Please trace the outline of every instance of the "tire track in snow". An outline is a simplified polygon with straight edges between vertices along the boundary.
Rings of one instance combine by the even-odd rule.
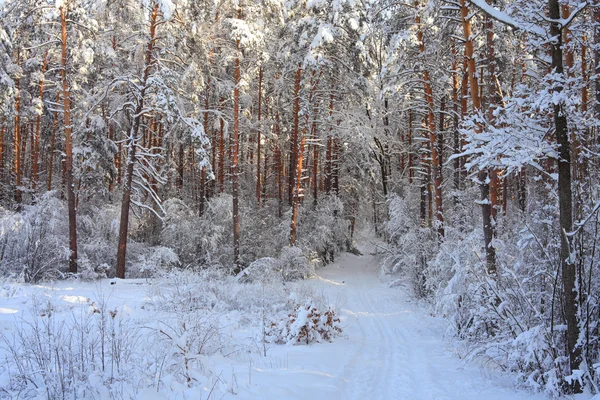
[[[347,254],[332,266],[321,271],[320,275],[327,280],[336,282],[335,290],[341,290],[348,303],[340,312],[347,315],[347,333],[352,343],[345,348],[350,354],[345,365],[335,379],[335,386],[341,389],[338,399],[377,400],[399,399],[414,400],[539,400],[547,397],[517,391],[507,384],[484,377],[478,367],[464,364],[446,351],[439,320],[433,319],[411,301],[406,293],[397,288],[389,288],[382,284],[373,268],[377,264],[372,256],[356,256]]]

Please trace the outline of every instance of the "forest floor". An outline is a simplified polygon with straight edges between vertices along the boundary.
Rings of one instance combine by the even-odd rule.
[[[247,345],[245,350],[226,355],[222,352],[202,359],[208,367],[202,372],[209,377],[202,385],[171,393],[168,384],[158,393],[148,390],[138,391],[138,398],[153,399],[191,398],[198,399],[243,399],[370,400],[383,399],[418,400],[540,400],[548,397],[514,388],[514,378],[483,363],[479,365],[461,360],[455,340],[444,336],[445,320],[433,316],[402,287],[391,287],[380,277],[377,257],[367,248],[362,248],[364,255],[342,254],[336,262],[318,271],[318,276],[299,284],[309,286],[337,307],[344,331],[342,335],[331,342],[291,346],[268,344],[265,357],[261,352],[265,349],[257,340],[256,320],[252,328],[244,328],[235,322],[244,313],[230,314],[221,327],[224,336],[243,342],[243,338],[253,337],[254,342]],[[89,308],[89,299],[98,295],[99,286],[104,287],[110,307],[121,305],[121,311],[147,324],[160,318],[151,313],[148,301],[151,291],[144,279],[119,281],[103,280],[98,283],[60,282],[53,286],[5,286],[0,296],[0,334],[9,335],[18,324],[17,319],[27,314],[33,291],[43,293],[44,298],[53,298],[55,313],[64,305],[81,303]],[[98,394],[87,398],[115,398],[99,390]],[[6,381],[6,375],[0,382],[0,388]]]

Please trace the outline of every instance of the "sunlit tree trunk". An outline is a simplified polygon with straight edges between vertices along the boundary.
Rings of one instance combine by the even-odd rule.
[[[488,87],[488,121],[493,124],[494,118],[493,112],[496,106],[501,100],[500,94],[499,94],[495,84],[497,79],[496,74],[495,48],[494,43],[494,36],[493,21],[487,14],[485,18],[486,34],[487,57],[489,78]],[[489,189],[490,194],[489,197],[490,200],[492,224],[495,224],[497,217],[498,198],[499,186],[497,169],[492,167],[489,171],[490,188]],[[486,0],[488,4],[491,4],[491,0]]]
[[[21,171],[22,167],[20,162],[21,158],[21,139],[20,135],[21,123],[21,80],[19,75],[14,81],[16,90],[15,103],[14,129],[13,134],[13,145],[14,149],[13,160],[13,173],[15,177],[15,201],[18,207],[22,200],[21,185]],[[20,54],[17,50],[17,64],[20,65]]]
[[[256,193],[257,203],[259,207],[261,204],[261,140],[262,142],[261,133],[262,99],[263,70],[262,64],[259,69],[258,97],[258,103],[257,118],[258,122],[257,141],[257,149],[256,176]]]
[[[481,200],[484,240],[486,255],[487,270],[490,275],[495,275],[497,270],[496,263],[496,252],[492,242],[494,235],[494,231],[492,219],[492,207],[489,195],[490,190],[489,185],[489,173],[485,168],[479,172],[478,177],[481,193]],[[465,54],[467,59],[468,75],[470,83],[472,103],[474,113],[478,113],[482,111],[482,107],[480,95],[480,89],[477,76],[476,65],[474,55],[471,27],[468,8],[466,4],[466,0],[460,0],[463,30],[465,41]]]
[[[224,127],[225,120],[221,117],[219,120],[219,131],[218,148],[219,157],[218,164],[218,181],[219,193],[223,193],[224,189],[224,181],[225,159],[225,150]],[[223,109],[224,98],[220,98],[220,111],[224,110]]]
[[[55,155],[55,147],[56,135],[58,124],[58,113],[56,110],[54,113],[52,130],[50,142],[50,147],[48,157],[48,170],[47,189],[48,191],[52,190],[53,167],[53,163]],[[60,98],[60,91],[57,91],[56,100],[56,104],[58,105]]]
[[[292,216],[290,226],[290,246],[294,246],[296,241],[297,229],[297,221],[299,209],[302,193],[301,194],[302,187],[301,182],[303,163],[303,158],[305,143],[305,139],[304,135],[300,140],[300,146],[299,144],[297,163],[295,170],[296,174],[295,186],[294,191],[294,199],[292,207]]]
[[[319,163],[320,143],[318,143],[317,126],[317,122],[318,108],[316,104],[313,111],[313,120],[311,130],[311,136],[314,142],[313,145],[313,180],[313,205],[316,207],[318,203],[319,183]]]
[[[300,88],[302,73],[301,65],[298,65],[296,72],[294,86],[294,115],[293,126],[291,134],[289,167],[288,176],[288,202],[290,206],[293,204],[293,196],[295,184],[295,175],[296,167],[299,155],[298,153],[299,149],[299,125],[300,103]]]
[[[74,190],[73,173],[73,152],[72,137],[71,114],[71,106],[69,88],[67,77],[67,11],[64,7],[60,7],[61,23],[61,44],[62,52],[61,60],[62,68],[61,73],[63,94],[65,142],[65,183],[67,195],[69,222],[69,245],[70,249],[69,266],[69,272],[73,273],[77,273],[77,236],[76,213],[76,202]]]
[[[234,83],[233,106],[233,123],[232,146],[232,167],[231,165],[232,181],[233,209],[233,254],[234,272],[237,273],[239,269],[239,247],[240,237],[239,214],[239,178],[238,174],[239,168],[239,124],[240,102],[240,84],[241,78],[239,52],[240,52],[240,40],[236,39],[236,54],[234,70]]]
[[[452,90],[453,112],[453,134],[454,136],[453,151],[455,155],[461,153],[461,139],[459,131],[459,89],[458,66],[458,57],[456,47],[458,46],[454,45],[452,47],[453,62],[452,71]],[[454,172],[454,179],[453,183],[456,190],[460,189],[460,182],[461,178],[460,169],[461,167],[460,162],[460,158],[456,157],[453,162]]]
[[[442,176],[441,163],[438,142],[438,132],[436,132],[436,124],[434,110],[434,102],[429,71],[425,68],[423,77],[425,97],[428,106],[427,115],[427,127],[429,131],[429,140],[431,156],[431,170],[434,189],[435,212],[437,231],[440,237],[444,237],[444,221],[443,212],[442,189]],[[418,30],[417,35],[419,43],[420,54],[425,54],[425,48],[421,23],[420,15],[417,13],[416,21]],[[420,6],[418,1],[415,6]]]

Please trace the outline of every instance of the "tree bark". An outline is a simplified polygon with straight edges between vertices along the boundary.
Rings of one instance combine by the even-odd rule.
[[[300,88],[302,73],[302,69],[301,65],[298,65],[295,78],[294,89],[294,119],[290,145],[290,150],[288,186],[288,202],[290,206],[293,204],[293,196],[295,184],[295,172],[298,159],[299,129],[300,99]]]
[[[62,68],[61,72],[63,93],[65,141],[65,181],[68,205],[69,227],[69,243],[70,247],[69,268],[69,272],[73,273],[77,273],[77,236],[76,213],[76,202],[74,190],[73,173],[73,154],[71,116],[71,106],[69,89],[69,85],[67,79],[67,11],[64,7],[60,7],[61,23],[61,43],[62,47],[61,60]]]
[[[434,110],[434,103],[429,71],[425,68],[424,73],[424,87],[425,99],[428,105],[427,118],[431,156],[431,165],[432,179],[434,187],[435,209],[435,213],[437,224],[437,231],[440,238],[444,237],[444,222],[443,211],[442,188],[442,175],[440,155],[439,151]],[[425,48],[422,29],[420,15],[417,13],[416,21],[418,29],[417,34],[419,42],[420,54],[425,54]],[[443,125],[443,118],[440,124]],[[419,2],[417,2],[416,6],[419,6]]]
[[[579,330],[577,317],[578,311],[576,281],[575,255],[569,235],[573,228],[572,206],[573,208],[571,181],[571,152],[566,113],[564,100],[554,103],[554,113],[555,135],[558,146],[559,157],[558,164],[558,184],[560,235],[561,240],[560,255],[564,296],[564,309],[567,326],[566,336],[570,370],[572,371],[580,368],[581,358],[581,349],[578,344]],[[549,12],[549,18],[555,22],[550,22],[550,33],[554,39],[551,43],[552,67],[553,72],[558,75],[564,74],[563,59],[562,27],[558,21],[561,17],[560,8],[558,0],[548,0]],[[576,380],[572,385],[573,392],[579,393],[582,389]],[[555,92],[559,93],[563,91],[563,87],[559,84],[554,87]]]
[[[58,112],[54,111],[53,124],[51,136],[50,147],[48,157],[48,172],[47,189],[48,191],[52,190],[53,165],[54,156],[55,148],[56,134],[58,123]],[[60,91],[57,91],[56,100],[57,106],[60,99]]]
[[[489,176],[488,171],[484,169],[479,172],[478,177],[481,193],[481,197],[482,217],[487,268],[489,275],[495,275],[497,270],[496,261],[496,252],[492,242],[493,236],[492,207],[489,195]],[[479,82],[478,82],[471,30],[471,25],[469,17],[469,11],[465,0],[460,0],[463,30],[465,41],[465,55],[467,59],[468,75],[471,91],[471,95],[474,113],[478,113],[482,111]],[[480,126],[476,129],[480,131]]]
[[[20,204],[22,200],[22,194],[20,189],[21,185],[21,172],[22,168],[20,163],[21,157],[21,140],[20,133],[21,125],[20,127],[21,113],[21,92],[20,75],[15,80],[16,93],[15,102],[15,115],[14,120],[13,143],[14,150],[13,161],[13,172],[15,176],[15,192],[14,197],[18,208],[20,208]],[[17,64],[20,65],[20,52],[17,50]]]
[[[296,241],[297,231],[297,221],[299,209],[300,201],[302,196],[301,189],[302,191],[301,183],[303,163],[303,158],[305,143],[305,137],[303,136],[300,140],[300,146],[299,144],[297,163],[295,170],[296,175],[293,206],[292,215],[290,226],[290,246],[294,246]]]
[[[137,143],[139,139],[139,131],[144,107],[147,84],[151,69],[154,63],[153,55],[153,51],[156,35],[157,20],[159,8],[158,3],[155,3],[152,10],[150,20],[150,35],[145,54],[145,66],[142,79],[140,91],[132,125],[128,139],[127,167],[125,172],[119,231],[119,240],[117,256],[116,274],[117,278],[125,279],[125,273],[126,251],[127,246],[129,217],[132,185],[135,164],[137,160],[136,153]]]
[[[261,202],[261,139],[261,129],[262,95],[263,71],[262,64],[259,69],[258,97],[258,105],[257,118],[258,122],[257,141],[257,151],[256,158],[257,156],[256,169],[256,191],[257,203],[260,208]]]
[[[38,175],[39,165],[38,167],[39,145],[40,141],[41,119],[41,113],[37,115],[36,120],[35,133],[33,141],[32,152],[32,188],[34,192],[37,190]],[[39,91],[39,100],[41,105],[43,101],[43,95],[45,80],[44,76],[47,70],[48,52],[46,52],[43,63],[42,68],[42,72]]]
[[[239,251],[240,234],[239,217],[239,178],[238,174],[239,168],[239,124],[240,102],[240,84],[241,78],[239,52],[240,50],[240,40],[236,38],[236,54],[234,70],[233,120],[232,151],[232,168],[231,166],[232,180],[233,210],[233,255],[234,273],[238,273],[240,268]]]
[[[218,151],[219,155],[218,168],[218,181],[219,193],[223,193],[224,189],[224,181],[225,159],[225,151],[224,128],[224,121],[223,117],[219,117],[219,128]],[[222,112],[223,109],[224,98],[221,98],[219,107]]]

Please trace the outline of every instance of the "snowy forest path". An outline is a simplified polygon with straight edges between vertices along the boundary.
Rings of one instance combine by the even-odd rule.
[[[403,288],[391,288],[380,280],[377,258],[366,250],[364,255],[343,254],[337,262],[319,271],[317,279],[330,299],[343,299],[340,314],[344,317],[345,333],[353,344],[337,357],[344,360],[342,369],[334,377],[335,395],[326,398],[353,399],[460,400],[544,399],[542,395],[515,391],[506,375],[464,362],[450,353],[447,339],[443,338],[444,320],[426,314],[425,310],[412,299]],[[336,343],[323,345],[334,346],[345,339],[336,339]]]

